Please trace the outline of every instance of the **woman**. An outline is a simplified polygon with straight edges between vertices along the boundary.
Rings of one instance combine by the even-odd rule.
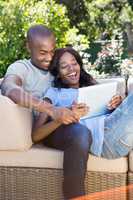
[[[33,141],[36,142],[43,140],[44,144],[50,147],[59,149],[64,150],[64,195],[66,199],[68,199],[85,194],[84,189],[84,180],[88,157],[88,151],[98,156],[105,156],[109,158],[114,157],[108,153],[107,144],[108,138],[106,138],[106,144],[104,138],[104,133],[108,131],[108,126],[111,126],[113,113],[116,112],[115,117],[119,111],[115,110],[110,116],[102,116],[90,119],[80,120],[77,124],[63,125],[58,122],[54,121],[50,121],[45,113],[40,114],[37,120],[36,120],[33,132]],[[81,87],[93,85],[97,83],[91,76],[84,71],[83,66],[82,60],[78,53],[74,49],[70,48],[64,48],[56,50],[52,63],[51,62],[50,71],[55,78],[54,83],[54,87],[51,87],[44,96],[44,101],[48,101],[56,106],[63,106],[68,107],[74,111],[79,118],[84,115],[88,112],[88,108],[83,104],[79,104],[73,103],[77,101],[78,92],[78,88]],[[114,96],[109,103],[108,107],[111,111],[118,106],[122,101],[121,96]],[[106,128],[104,131],[104,124]]]

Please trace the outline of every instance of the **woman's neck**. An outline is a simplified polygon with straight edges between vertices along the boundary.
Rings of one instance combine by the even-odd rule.
[[[77,89],[79,88],[79,82],[78,84],[68,86],[70,87],[68,88],[72,88]]]

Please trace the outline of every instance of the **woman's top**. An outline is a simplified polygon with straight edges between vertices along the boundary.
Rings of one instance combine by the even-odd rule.
[[[80,119],[80,123],[84,125],[91,131],[92,135],[92,143],[90,151],[93,154],[100,157],[102,150],[104,135],[104,120],[106,116],[107,115],[100,115],[102,116],[94,117],[90,118]],[[63,88],[59,89],[54,87],[50,87],[47,91],[43,96],[44,100],[46,98],[50,99],[53,105],[59,107],[66,107],[70,108],[75,100],[76,102],[78,98],[78,89],[70,88]]]

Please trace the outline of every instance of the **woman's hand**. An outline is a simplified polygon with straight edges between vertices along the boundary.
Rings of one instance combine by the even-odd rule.
[[[108,104],[107,107],[109,110],[112,110],[116,108],[121,104],[123,100],[121,96],[119,95],[114,95]]]
[[[72,106],[72,108],[71,108],[74,113],[78,118],[79,119],[84,116],[89,112],[89,107],[85,105],[87,104],[81,103],[76,103],[74,102]]]

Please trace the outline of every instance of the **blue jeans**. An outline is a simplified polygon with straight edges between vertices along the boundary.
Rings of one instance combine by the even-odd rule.
[[[57,129],[50,135],[44,140],[44,144],[50,147],[65,151],[64,152],[64,161],[63,165],[64,171],[64,180],[63,187],[64,195],[65,199],[68,199],[80,196],[85,194],[84,186],[84,182],[85,174],[87,166],[88,154],[92,140],[90,131],[84,126],[78,123],[74,123],[76,124],[64,125],[63,125]]]
[[[105,123],[104,138],[103,146],[102,157],[110,159],[118,158],[124,156],[128,155],[128,154],[133,148],[133,93],[131,93],[131,94],[127,96],[123,102],[105,119]]]

